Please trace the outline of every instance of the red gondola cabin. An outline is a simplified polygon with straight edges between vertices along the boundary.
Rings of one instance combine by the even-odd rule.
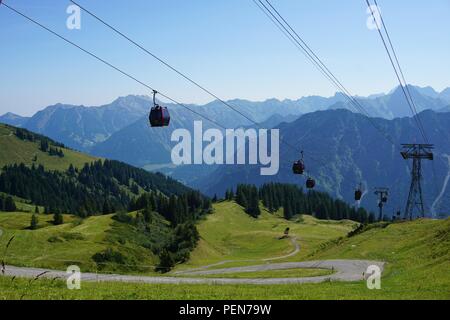
[[[315,180],[311,178],[308,178],[306,181],[306,187],[309,189],[313,189],[315,186]]]
[[[304,162],[301,160],[297,160],[299,161],[295,161],[292,168],[294,174],[300,174],[300,175],[304,173],[305,167]]]
[[[168,126],[170,122],[170,117],[168,109],[166,107],[162,107],[158,105],[152,107],[150,112],[149,119],[150,123],[152,127],[161,127]]]
[[[161,127],[168,126],[170,122],[170,117],[168,109],[157,104],[155,96],[156,98],[157,91],[153,90],[153,106],[150,111],[149,118],[150,125],[153,127]]]

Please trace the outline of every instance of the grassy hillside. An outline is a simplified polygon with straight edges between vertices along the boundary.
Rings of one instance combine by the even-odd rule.
[[[217,263],[226,260],[234,260],[222,266],[253,264],[264,259],[283,257],[293,252],[295,248],[291,239],[295,238],[300,247],[298,254],[278,261],[299,261],[315,250],[321,243],[344,236],[359,224],[347,220],[339,221],[317,220],[310,216],[300,216],[290,221],[283,219],[280,213],[271,214],[261,206],[261,216],[255,219],[246,214],[241,207],[234,202],[224,201],[214,205],[214,214],[208,216],[197,225],[201,236],[199,244],[191,255],[191,259],[185,264],[179,267],[179,269]],[[290,238],[280,239],[286,227],[290,227]]]
[[[19,266],[38,267],[54,269],[64,269],[69,265],[74,264],[79,265],[83,270],[98,271],[116,271],[134,273],[153,272],[153,267],[157,261],[157,257],[148,249],[141,245],[141,235],[133,226],[115,221],[111,215],[95,216],[83,219],[70,215],[64,215],[64,224],[55,226],[52,222],[52,215],[38,214],[39,222],[37,230],[29,230],[31,214],[18,212],[14,213],[0,213],[0,228],[3,234],[0,238],[1,258],[8,264]],[[96,263],[92,258],[95,254],[104,252],[108,249],[120,254],[123,260],[118,262],[114,260]],[[14,237],[7,251],[3,253],[6,244],[14,235]]]
[[[113,283],[93,283],[83,282],[81,290],[67,290],[64,282],[40,279],[29,284],[29,280],[0,278],[0,298],[51,299],[313,299],[450,299],[450,261],[449,244],[450,220],[421,220],[387,225],[385,228],[373,226],[366,231],[349,238],[336,239],[351,229],[352,224],[348,222],[317,221],[310,217],[304,217],[303,222],[285,221],[276,216],[269,216],[267,211],[256,221],[246,215],[238,206],[230,202],[215,204],[215,212],[199,224],[202,240],[189,262],[190,267],[204,263],[216,262],[226,258],[242,258],[247,254],[246,258],[258,259],[281,255],[293,251],[292,244],[278,238],[286,226],[290,226],[292,235],[298,235],[301,245],[300,253],[286,260],[349,258],[347,259],[373,259],[385,261],[387,265],[382,277],[381,290],[368,290],[364,281],[352,282],[329,282],[317,284],[256,285],[160,285]],[[85,223],[84,229],[67,224],[62,228],[68,228],[68,232],[75,232],[83,233],[87,239],[105,239],[105,230],[110,228],[110,217],[106,216],[93,220],[88,219]],[[292,271],[247,274],[248,277],[273,277],[303,275],[311,275],[312,270]],[[0,225],[13,229],[20,229],[24,227],[26,218],[22,224],[5,216]],[[75,247],[71,246],[64,255],[72,255],[73,259],[80,256],[71,252]],[[241,273],[233,277],[245,277]],[[28,232],[24,229],[19,234]],[[250,264],[265,263],[261,261]]]
[[[46,137],[23,129],[0,124],[0,192],[22,199],[17,207],[19,210],[32,211],[34,205],[45,207],[47,212],[59,212],[76,215],[82,217],[101,214],[107,214],[128,209],[138,195],[151,192],[158,197],[158,207],[153,210],[180,222],[181,210],[172,210],[172,212],[161,212],[157,211],[166,207],[160,203],[172,196],[177,197],[176,201],[181,202],[181,197],[186,197],[200,205],[205,205],[205,211],[210,200],[175,180],[161,174],[149,172],[117,161],[95,158],[66,148],[61,144]],[[198,210],[198,206],[189,201],[189,209]],[[199,212],[188,212],[194,215]],[[10,211],[15,209],[4,209]]]
[[[301,222],[284,220],[279,214],[271,214],[262,208],[262,215],[257,219],[252,218],[246,214],[240,206],[233,202],[222,202],[214,205],[214,213],[207,216],[197,224],[201,239],[195,250],[191,253],[191,259],[186,263],[177,266],[175,271],[212,264],[226,260],[232,260],[220,267],[261,263],[263,259],[278,258],[292,253],[295,249],[293,241],[298,241],[301,250],[294,255],[277,261],[299,261],[318,248],[321,243],[344,236],[357,225],[350,221],[333,222],[317,220],[309,216],[303,216]],[[112,215],[95,216],[83,219],[70,215],[64,215],[64,225],[56,226],[52,224],[53,215],[39,214],[38,230],[28,230],[32,213],[0,213],[0,228],[4,231],[0,241],[1,249],[14,234],[15,238],[7,252],[6,262],[13,265],[63,269],[72,263],[80,264],[86,269],[94,271],[97,266],[92,259],[93,254],[112,248],[134,259],[136,265],[154,265],[158,261],[151,252],[136,244],[140,235],[131,225],[112,220]],[[286,227],[290,227],[290,238],[280,239]],[[133,271],[131,267],[121,269],[125,272]],[[153,268],[144,268],[144,271],[152,273]],[[141,271],[141,267],[134,271]]]
[[[423,291],[438,292],[450,299],[450,218],[443,220],[420,220],[396,223],[383,227],[374,227],[356,236],[344,240],[317,252],[309,258],[314,259],[331,259],[335,258],[379,260],[388,262],[384,273],[383,286],[388,290],[418,292]]]
[[[4,124],[0,124],[0,168],[6,165],[18,163],[23,163],[27,165],[32,165],[33,163],[36,165],[42,164],[46,169],[53,170],[59,170],[64,171],[68,169],[71,163],[78,168],[82,168],[85,163],[89,163],[97,159],[96,158],[65,148],[61,148],[65,157],[51,156],[48,152],[44,152],[39,149],[40,142],[38,140],[34,141],[20,140],[15,134],[15,128]],[[55,146],[54,144],[50,143],[50,146]]]

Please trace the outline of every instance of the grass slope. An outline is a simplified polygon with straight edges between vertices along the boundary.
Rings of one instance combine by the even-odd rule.
[[[381,290],[368,290],[364,281],[352,282],[330,282],[318,284],[253,285],[159,285],[116,283],[93,283],[83,282],[81,290],[68,290],[63,281],[14,279],[0,276],[0,299],[224,299],[232,300],[237,299],[450,299],[450,252],[450,220],[421,220],[391,224],[384,228],[373,226],[367,230],[350,238],[344,237],[339,240],[354,224],[350,222],[319,221],[305,216],[303,222],[285,221],[278,216],[263,212],[261,217],[256,220],[247,216],[239,206],[230,202],[215,204],[215,212],[199,224],[202,240],[186,267],[198,266],[204,263],[213,263],[227,259],[237,259],[243,264],[257,264],[257,262],[246,262],[239,259],[259,259],[286,254],[294,250],[289,241],[278,239],[287,225],[291,228],[291,235],[295,235],[300,239],[301,249],[298,255],[283,260],[309,260],[342,258],[384,260],[387,264],[382,279]],[[87,220],[77,227],[67,216],[68,223],[60,227],[51,226],[43,220],[43,228],[36,231],[23,230],[30,215],[22,214],[22,223],[19,218],[0,213],[0,227],[7,228],[7,236],[0,238],[1,243],[11,235],[9,229],[15,230],[19,237],[27,238],[24,233],[56,228],[63,229],[51,231],[61,235],[65,232],[79,232],[94,243],[104,244],[106,229],[111,228],[110,216],[92,217],[99,220]],[[38,234],[23,242],[15,253],[27,257],[25,246],[36,240],[35,254],[29,256],[34,265],[44,250],[39,253],[39,244],[49,236],[47,232],[40,241]],[[72,255],[73,259],[83,256],[69,251],[78,249],[66,241],[66,252],[60,256]],[[262,274],[249,274],[248,277],[266,277]],[[269,275],[279,277],[279,273]]]
[[[51,156],[46,152],[42,152],[39,148],[39,142],[24,141],[16,137],[14,133],[14,128],[0,123],[0,168],[6,165],[18,163],[23,163],[30,166],[34,163],[37,165],[41,164],[48,170],[53,170],[66,171],[72,163],[76,167],[81,168],[85,164],[96,160],[96,158],[68,149],[62,148],[65,157]],[[33,161],[36,156],[36,161]]]
[[[214,214],[208,216],[197,226],[201,236],[199,244],[191,255],[191,259],[185,264],[177,268],[181,269],[202,266],[228,260],[234,260],[219,267],[254,264],[256,262],[246,260],[259,260],[284,256],[295,251],[290,239],[279,239],[283,234],[285,228],[289,227],[291,237],[296,237],[301,249],[298,254],[288,258],[277,260],[278,262],[287,261],[299,261],[318,248],[321,243],[344,236],[356,226],[356,222],[348,221],[329,221],[317,220],[310,216],[301,216],[301,224],[295,220],[289,221],[282,218],[280,213],[271,214],[265,209],[261,207],[261,216],[255,219],[246,214],[241,207],[234,202],[223,201],[214,205]]]
[[[145,273],[152,272],[157,259],[150,250],[139,245],[140,234],[132,226],[118,222],[112,219],[112,215],[94,216],[83,220],[71,215],[64,215],[64,224],[56,226],[52,223],[52,215],[39,215],[38,230],[28,230],[32,213],[0,213],[0,226],[3,234],[0,238],[1,257],[8,264],[19,266],[36,267],[64,270],[68,265],[77,264],[82,270],[95,272],[100,268],[102,272],[115,271],[134,273]],[[92,256],[109,248],[123,255],[129,264],[121,266],[113,262],[107,262],[98,264],[93,261]],[[7,242],[14,236],[14,238],[5,255],[3,252]]]
[[[335,258],[379,260],[387,262],[382,284],[386,290],[402,291],[407,295],[413,292],[418,293],[422,291],[435,292],[437,296],[443,296],[450,300],[450,218],[443,220],[418,220],[391,224],[384,228],[372,228],[358,235],[344,240],[312,255],[311,259],[331,259]]]

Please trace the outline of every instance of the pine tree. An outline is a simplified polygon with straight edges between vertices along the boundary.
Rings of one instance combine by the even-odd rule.
[[[137,195],[139,194],[139,186],[135,183],[133,183],[131,187],[131,192],[132,192]]]
[[[38,218],[36,214],[33,214],[31,218],[30,225],[30,229],[32,230],[36,230],[37,228],[38,222]]]
[[[248,204],[247,202],[248,200],[244,190],[246,187],[242,185],[238,185],[236,193],[236,202],[243,207],[247,208]]]
[[[48,141],[44,139],[40,141],[40,150],[44,152],[47,152],[49,147]]]
[[[256,218],[260,215],[259,202],[258,192],[256,186],[251,186],[253,187],[248,187],[248,200],[246,208],[246,212],[253,217]]]
[[[108,200],[105,200],[103,204],[102,211],[103,214],[106,215],[110,213],[111,213],[110,205],[109,204]]]
[[[56,210],[54,214],[53,221],[54,225],[60,225],[64,223],[63,215],[58,211],[60,210]]]
[[[229,193],[229,199],[231,202],[234,198],[234,193],[233,188],[230,188]]]
[[[284,218],[288,220],[292,218],[293,215],[290,201],[286,198],[284,203],[283,206],[283,214]]]
[[[12,197],[11,196],[7,196],[4,202],[4,211],[11,212],[13,212],[17,210],[15,203]]]
[[[74,177],[76,173],[75,169],[73,165],[74,164],[70,164],[68,171],[69,176]]]
[[[156,271],[158,271],[164,273],[170,271],[170,270],[174,265],[175,263],[173,259],[172,255],[167,249],[163,249],[159,256],[160,261],[157,267],[156,266]]]

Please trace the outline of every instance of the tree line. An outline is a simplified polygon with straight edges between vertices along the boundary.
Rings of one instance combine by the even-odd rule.
[[[170,207],[170,197],[185,194],[189,199],[191,208],[195,201],[200,201],[198,196],[189,195],[191,189],[170,178],[163,175],[150,173],[142,169],[135,168],[117,161],[107,160],[99,160],[89,164],[85,164],[83,168],[78,169],[71,165],[66,172],[56,171],[48,171],[41,165],[29,167],[23,164],[15,164],[3,167],[0,176],[0,191],[12,195],[31,200],[34,204],[45,207],[46,213],[69,213],[84,217],[92,215],[112,213],[121,210],[125,210],[129,207],[132,200],[136,196],[133,192],[157,192],[167,195]],[[176,221],[179,217],[172,217],[170,221]]]
[[[363,208],[356,208],[341,200],[332,198],[329,194],[322,192],[311,190],[304,192],[302,188],[292,184],[273,183],[263,184],[260,188],[252,185],[238,185],[235,193],[231,188],[225,192],[225,200],[234,200],[239,204],[245,208],[247,213],[254,217],[259,216],[259,208],[256,210],[257,202],[261,201],[264,206],[271,212],[275,212],[282,208],[285,219],[290,219],[297,214],[305,214],[312,215],[319,219],[326,219],[337,220],[348,219],[365,223],[375,221],[375,215],[367,211]]]
[[[234,200],[240,205],[245,208],[246,213],[255,218],[256,218],[260,215],[259,200],[259,196],[258,189],[255,185],[242,184],[238,184],[235,195],[232,189],[226,191],[225,196],[227,200]]]
[[[64,144],[55,141],[45,136],[35,133],[34,133],[22,128],[14,128],[14,133],[16,137],[20,139],[25,141],[36,142],[46,142],[47,146],[51,144],[52,145],[56,147],[62,148],[66,148]]]
[[[211,202],[209,198],[203,196],[199,191],[192,190],[183,194],[167,196],[159,192],[152,191],[143,194],[138,197],[131,200],[128,209],[129,211],[148,210],[156,212],[162,216],[174,226],[187,222],[196,220],[201,216],[212,211]]]
[[[14,134],[18,138],[24,141],[37,142],[39,143],[39,149],[43,152],[48,152],[49,155],[52,156],[64,157],[64,153],[62,149],[66,147],[62,144],[52,140],[50,138],[34,133],[22,128],[15,128]]]
[[[134,225],[146,236],[148,243],[142,244],[159,257],[159,262],[155,270],[162,272],[168,272],[175,264],[184,262],[188,260],[191,252],[196,246],[200,237],[195,222],[198,218],[212,211],[210,199],[205,197],[197,191],[193,190],[181,195],[172,195],[168,197],[160,193],[152,191],[141,195],[131,201],[128,210],[131,211],[138,211],[134,217],[126,213],[119,213],[114,216],[116,220]],[[170,222],[170,225],[161,221],[162,218]]]
[[[10,196],[0,194],[0,211],[11,212],[17,211],[16,205],[14,199]]]

